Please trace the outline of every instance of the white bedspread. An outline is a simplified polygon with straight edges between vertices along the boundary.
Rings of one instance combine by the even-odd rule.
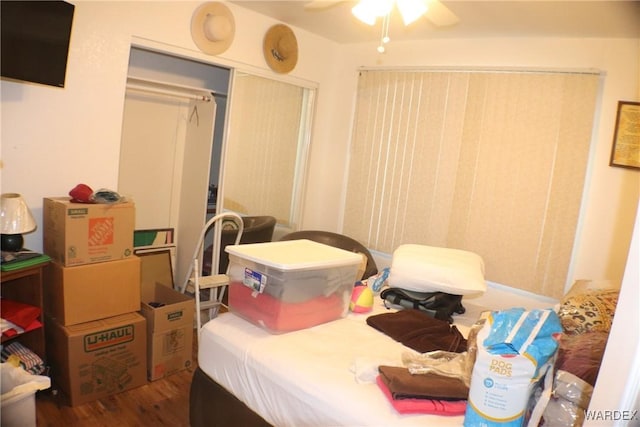
[[[231,313],[225,313],[210,321],[202,328],[198,353],[198,364],[205,373],[236,396],[272,425],[301,427],[310,426],[326,427],[339,426],[359,427],[370,426],[462,426],[463,416],[448,417],[428,415],[399,415],[374,383],[356,380],[355,371],[362,379],[367,366],[375,367],[379,364],[402,366],[401,355],[407,348],[366,324],[367,316],[387,311],[378,298],[373,312],[366,314],[350,314],[345,318],[304,330],[278,335],[273,335]],[[454,316],[455,323],[466,337],[469,328],[487,307],[494,309],[512,307],[499,292],[494,299],[487,294],[477,301],[464,299],[466,314]],[[536,307],[550,307],[549,302],[528,300],[521,306]]]

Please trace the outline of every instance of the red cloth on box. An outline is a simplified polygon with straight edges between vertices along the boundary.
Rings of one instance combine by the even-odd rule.
[[[26,330],[35,320],[37,320],[41,313],[41,309],[38,307],[11,300],[4,298],[0,298],[0,317],[7,320],[16,325]]]
[[[229,286],[229,304],[232,311],[254,323],[260,325],[273,332],[286,332],[303,329],[340,318],[345,311],[344,303],[340,296],[334,293],[328,296],[319,296],[302,302],[292,303],[285,302],[265,293],[254,293],[253,289],[239,282],[232,282]]]
[[[428,414],[448,416],[452,416],[465,415],[467,400],[456,400],[450,401],[426,399],[394,399],[391,394],[389,388],[385,385],[380,376],[375,380],[378,386],[397,412],[403,414]]]

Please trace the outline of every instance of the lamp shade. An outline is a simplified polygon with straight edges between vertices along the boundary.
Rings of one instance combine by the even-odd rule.
[[[423,0],[396,0],[397,6],[399,10],[403,20],[405,26],[411,24],[427,12],[428,8]]]
[[[394,4],[394,0],[360,0],[352,9],[353,15],[361,21],[369,25],[374,25],[377,17],[383,17],[391,12]]]
[[[7,235],[28,233],[36,229],[37,225],[27,205],[21,195],[16,193],[4,193],[0,195],[0,234]]]

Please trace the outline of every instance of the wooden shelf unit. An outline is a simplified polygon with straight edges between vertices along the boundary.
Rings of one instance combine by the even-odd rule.
[[[40,328],[9,338],[2,337],[2,343],[17,341],[34,352],[44,361],[46,361],[43,296],[43,283],[44,269],[49,263],[48,261],[39,264],[11,271],[2,271],[0,275],[1,289],[1,297],[19,302],[39,307],[42,311],[39,319],[42,324]]]

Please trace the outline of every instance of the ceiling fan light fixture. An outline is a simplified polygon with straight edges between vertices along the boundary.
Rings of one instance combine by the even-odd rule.
[[[371,26],[374,25],[378,17],[382,17],[382,28],[380,42],[378,48],[378,52],[385,53],[385,45],[390,42],[389,35],[389,30],[390,18],[394,5],[397,5],[405,26],[414,22],[422,16],[429,10],[425,0],[360,0],[352,9],[353,15],[361,21]]]
[[[396,0],[397,6],[399,11],[401,15],[405,26],[411,24],[422,16],[427,12],[428,8],[426,4],[423,0]]]
[[[374,25],[377,18],[379,17],[383,17],[389,14],[393,8],[394,0],[361,0],[351,9],[354,16],[363,22],[369,25]]]
[[[364,6],[362,2],[356,4],[352,9],[352,13],[356,18],[370,26],[374,25],[377,17],[368,9]]]

